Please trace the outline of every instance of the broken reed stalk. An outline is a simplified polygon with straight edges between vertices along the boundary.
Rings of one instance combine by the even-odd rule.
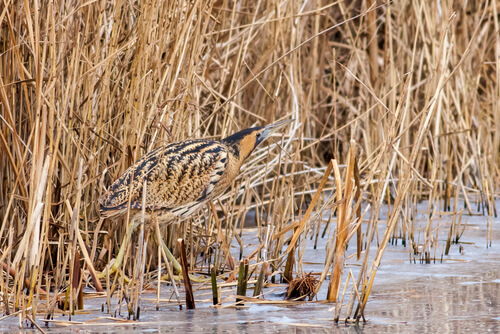
[[[237,295],[237,296],[241,296],[245,297],[246,295],[247,286],[248,278],[248,274],[249,262],[247,258],[244,258],[240,263],[238,273]],[[244,306],[243,301],[244,299],[236,297],[236,303],[239,305]]]
[[[295,246],[288,254],[284,272],[283,273],[283,278],[285,279],[286,283],[290,283],[293,279],[293,267],[295,260]]]
[[[344,256],[346,247],[348,242],[347,238],[349,230],[349,222],[347,220],[350,216],[352,201],[354,196],[353,189],[355,185],[355,168],[357,150],[355,142],[351,142],[348,154],[348,162],[346,174],[345,186],[343,188],[342,185],[340,171],[335,160],[333,164],[334,168],[333,168],[337,185],[336,189],[337,195],[337,201],[343,201],[337,208],[337,222],[336,253],[335,264],[332,272],[330,285],[329,286],[327,300],[336,302],[338,295],[344,267]]]
[[[211,279],[211,283],[213,300],[213,305],[215,305],[219,304],[219,297],[217,283],[217,273],[216,268],[212,265],[210,268]]]
[[[177,239],[177,243],[180,255],[181,261],[183,280],[184,280],[185,292],[186,305],[187,309],[195,309],[195,304],[193,292],[189,275],[189,270],[187,262],[187,258],[185,246],[183,238]]]
[[[254,291],[253,296],[254,297],[260,296],[261,293],[263,288],[264,282],[269,266],[269,265],[268,261],[264,261],[261,266],[261,270],[258,277],[257,281],[254,287]]]
[[[83,287],[81,284],[81,276],[80,256],[78,252],[75,253],[73,276],[71,282],[72,291],[76,291],[76,309],[79,310],[83,309]]]
[[[337,208],[337,226],[335,244],[335,259],[327,295],[327,300],[331,302],[336,302],[340,285],[341,277],[343,272],[345,245],[344,246],[345,237],[344,232],[346,223],[345,222],[345,207],[342,202]],[[342,194],[343,187],[339,168],[336,160],[333,160],[333,170],[335,175],[336,187],[337,201],[345,200]],[[346,186],[346,192],[347,190],[347,184]]]

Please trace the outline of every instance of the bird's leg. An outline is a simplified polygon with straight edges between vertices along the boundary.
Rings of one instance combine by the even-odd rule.
[[[109,268],[105,270],[99,275],[98,276],[99,279],[105,278],[107,274],[106,273],[108,270],[110,275],[114,274],[120,267],[123,261],[123,260],[125,253],[126,248],[130,241],[132,235],[133,229],[134,224],[132,220],[128,223],[128,224],[126,232],[126,235],[121,245],[117,256],[113,264]]]
[[[155,241],[159,244],[161,244],[161,246],[167,258],[167,259],[171,261],[174,268],[181,276],[178,277],[182,277],[182,267],[170,251],[165,243],[161,237],[160,235],[154,234]],[[193,275],[189,274],[190,279],[195,282],[205,282],[209,280],[210,279],[200,278]],[[160,241],[159,243],[157,238],[159,237]]]
[[[172,264],[175,270],[180,274],[182,274],[182,268],[180,264],[173,255],[168,248],[162,238],[161,240],[161,245],[164,250],[167,257],[171,262],[172,260]]]
[[[171,261],[174,268],[179,274],[182,274],[182,269],[180,264],[179,263],[170,251],[161,237],[158,233],[154,233],[153,235],[156,243],[160,245],[165,253],[165,254],[170,262]]]
[[[153,233],[153,238],[157,245],[161,246],[162,251],[166,264],[168,273],[174,287],[174,290],[178,300],[180,299],[174,280],[176,279],[170,266],[168,261],[171,261],[174,268],[179,274],[179,280],[182,275],[182,268],[179,263],[170,251],[163,240],[160,232],[159,225],[157,220],[155,220],[156,229],[155,230],[156,233]],[[197,282],[203,282],[206,280],[201,280],[194,276],[190,274],[190,279]]]

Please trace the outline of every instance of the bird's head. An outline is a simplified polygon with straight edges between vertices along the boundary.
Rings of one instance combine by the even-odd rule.
[[[223,139],[222,142],[227,145],[233,148],[235,154],[239,157],[241,161],[245,160],[253,151],[257,146],[271,135],[293,121],[293,119],[289,120],[286,120],[274,123],[264,127],[259,127],[249,128],[238,132],[230,136]]]

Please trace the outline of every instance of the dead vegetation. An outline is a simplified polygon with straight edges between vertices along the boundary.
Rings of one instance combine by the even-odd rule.
[[[7,315],[20,310],[24,319],[51,318],[60,304],[72,313],[79,304],[83,285],[101,289],[94,277],[116,254],[127,224],[122,221],[101,221],[97,199],[126,168],[145,153],[165,143],[191,138],[220,138],[244,128],[286,118],[296,119],[283,136],[258,149],[229,192],[212,206],[183,223],[159,228],[169,246],[184,238],[190,270],[209,274],[210,264],[227,281],[234,280],[238,266],[230,252],[231,245],[244,250],[239,237],[247,214],[254,214],[260,242],[259,250],[249,256],[248,279],[277,280],[303,273],[302,257],[306,244],[321,237],[330,239],[324,274],[317,279],[319,285],[332,273],[329,294],[317,298],[342,302],[347,288],[352,289],[344,317],[361,318],[388,241],[399,240],[408,247],[410,259],[429,263],[437,258],[435,215],[445,214],[454,217],[446,246],[460,238],[464,216],[479,212],[490,217],[498,213],[495,204],[500,184],[500,6],[496,1],[479,2],[427,1],[315,1],[128,1],[122,2],[6,1],[0,9],[0,220],[0,259],[3,269],[0,279],[0,310]],[[172,271],[160,249],[143,234],[146,257],[135,256],[142,243],[135,235],[128,248],[122,276],[106,276],[107,309],[112,314],[111,295],[137,306],[141,285]],[[358,240],[357,258],[361,267],[359,277],[343,273],[345,243],[355,235]],[[423,232],[413,222],[417,203],[427,199],[429,218]],[[381,219],[388,223],[384,235],[375,234]],[[378,246],[374,259],[367,251],[375,239]],[[381,206],[388,205],[388,214],[381,215]],[[484,236],[487,247],[491,241],[491,234]],[[145,274],[133,272],[143,265]]]
[[[316,285],[317,278],[309,273],[304,275],[299,275],[289,282],[289,285],[287,289],[286,299],[291,300],[289,299],[298,300],[305,300],[306,297],[314,297],[315,293],[314,293]]]

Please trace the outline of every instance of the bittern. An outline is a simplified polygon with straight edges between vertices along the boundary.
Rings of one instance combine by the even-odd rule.
[[[143,198],[145,194],[145,219],[150,220],[154,214],[159,223],[167,223],[177,217],[187,218],[205,204],[223,194],[237,176],[242,165],[258,145],[270,136],[294,120],[285,120],[263,127],[254,127],[243,130],[221,140],[196,139],[173,143],[157,148],[144,156],[126,170],[110,187],[107,192],[100,198],[101,216],[105,218],[117,217],[123,215],[130,209],[129,221],[125,239],[122,243],[118,254],[110,272],[116,271],[121,264],[125,251],[125,245],[130,239],[132,231],[142,220]],[[146,193],[143,195],[144,181],[146,181]],[[167,255],[173,261],[171,253],[167,251]],[[176,269],[180,271],[178,264]]]

